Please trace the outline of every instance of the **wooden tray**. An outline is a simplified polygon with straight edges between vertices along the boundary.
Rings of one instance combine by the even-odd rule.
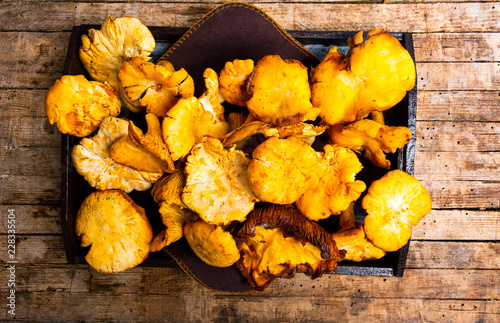
[[[68,263],[85,263],[86,248],[81,248],[78,238],[75,233],[75,219],[79,207],[87,195],[94,191],[75,170],[70,157],[73,146],[79,142],[79,138],[63,135],[62,142],[61,221]],[[409,248],[409,243],[397,252],[389,252],[383,259],[365,261],[357,263],[346,261],[341,262],[334,274],[384,276],[402,276],[405,268],[406,259]],[[319,31],[288,31],[288,34],[302,44],[320,60],[331,46],[339,46],[340,50],[347,51],[347,39],[355,34],[355,32]],[[415,135],[416,104],[416,85],[398,105],[384,113],[388,124],[409,127]],[[73,75],[82,74],[89,78],[88,74],[79,59],[78,52],[81,45],[81,35],[86,34],[90,28],[100,28],[100,26],[84,25],[73,27],[63,73]],[[155,38],[157,46],[153,55],[155,61],[189,30],[185,28],[167,27],[149,27]],[[399,149],[397,153],[388,155],[393,169],[399,169],[413,175],[415,145],[414,136],[404,149]],[[141,192],[132,191],[129,196],[145,208],[153,228],[161,228],[161,223],[158,212],[158,206],[153,200],[149,191]],[[177,266],[176,262],[165,252],[151,253],[149,257],[141,266],[163,266],[168,267]],[[386,172],[364,163],[366,168],[356,177],[365,181],[368,187],[371,181],[381,176]],[[392,33],[396,37],[414,58],[412,35],[407,33]],[[124,108],[121,116],[134,119],[144,120],[144,115],[131,113]],[[364,216],[362,209],[356,208],[356,217],[360,219]],[[189,72],[189,66],[183,66]]]

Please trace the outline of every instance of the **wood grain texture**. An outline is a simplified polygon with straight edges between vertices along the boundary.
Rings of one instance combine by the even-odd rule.
[[[415,50],[415,60],[418,62],[441,62],[445,61],[452,62],[493,62],[497,61],[500,54],[500,35],[497,33],[428,33],[424,34],[414,34],[413,38]]]
[[[411,246],[406,266],[409,268],[428,268],[465,269],[473,268],[478,269],[500,269],[500,244],[493,242],[469,242],[471,243],[457,242],[427,241],[411,241]]]
[[[46,118],[45,105],[45,100],[47,89],[25,89],[3,89],[0,93],[0,118],[2,118],[3,123],[11,117],[29,117],[33,118],[40,117]]]
[[[21,147],[61,147],[61,134],[55,125],[50,125],[46,116],[44,117],[20,117],[12,116],[14,117],[0,118],[0,140],[6,145],[3,147],[8,147],[11,149],[15,149]]]
[[[33,235],[42,234],[61,234],[60,211],[59,205],[0,205],[0,210],[1,214],[8,214],[8,210],[12,210],[16,214],[15,225],[16,234],[28,234],[26,235],[35,234]],[[8,234],[8,222],[2,221],[0,224],[0,234]]]
[[[304,297],[303,292],[308,291],[312,297],[353,297],[375,299],[386,293],[386,298],[398,299],[427,297],[434,299],[498,299],[498,291],[492,283],[499,279],[500,272],[493,270],[422,269],[421,269],[407,269],[403,277],[352,276],[329,274],[313,279],[298,272],[293,279],[277,279],[263,292],[252,291],[235,294],[242,296],[249,295],[280,299],[295,297]],[[141,293],[152,295],[160,295],[166,292],[171,296],[196,295],[200,297],[209,295],[218,296],[228,295],[228,293],[207,289],[200,289],[198,283],[187,276],[178,268],[137,267],[118,274],[105,274],[99,273],[85,265],[68,266],[64,268],[40,265],[35,268],[28,266],[19,266],[19,285],[27,287],[22,289],[31,292],[70,291],[96,293],[107,293],[113,295]],[[8,274],[8,270],[2,269],[0,277]],[[57,276],[68,278],[58,280]],[[0,287],[3,292],[8,287]],[[30,275],[30,271],[34,271],[35,275]]]
[[[61,190],[60,191],[61,181],[60,177],[56,177],[44,175],[25,176],[21,175],[0,175],[0,185],[3,189],[0,193],[0,204],[19,204],[42,205],[59,205]]]
[[[2,73],[0,73],[0,88],[49,88],[62,73],[69,40],[70,33],[37,33],[15,32],[2,32],[0,35],[0,42],[9,45],[0,47],[0,66],[2,66]],[[13,53],[22,53],[22,55],[10,55]]]
[[[186,322],[304,322],[497,322],[500,318],[500,157],[499,145],[500,133],[500,6],[497,1],[375,0],[249,1],[267,13],[278,23],[288,30],[368,30],[375,27],[394,32],[412,32],[413,36],[417,74],[417,110],[415,175],[429,191],[433,200],[433,210],[414,227],[405,271],[402,278],[390,277],[349,276],[330,274],[314,280],[301,274],[290,280],[277,280],[264,291],[230,294],[204,288],[176,267],[164,268],[140,266],[115,275],[101,274],[86,265],[67,264],[60,220],[60,154],[61,134],[46,121],[44,102],[47,89],[61,76],[72,26],[83,24],[101,24],[107,16],[134,15],[150,26],[189,27],[222,1],[175,1],[138,0],[24,1],[9,0],[0,2],[0,77],[0,212],[3,216],[12,208],[16,214],[16,317],[0,310],[0,321],[49,322],[149,322],[153,321]],[[7,253],[0,253],[0,294],[6,295],[11,291],[5,283],[10,276]],[[7,223],[0,223],[0,249],[7,250]]]
[[[455,152],[471,153],[480,152],[491,152],[495,159],[500,158],[500,123],[490,122],[434,122],[422,121],[417,123],[416,138],[416,147],[417,151],[426,152]]]
[[[471,235],[467,237],[470,241],[458,241],[460,237],[454,239],[455,241],[444,241],[412,240],[407,262],[407,268],[416,269],[441,269],[500,270],[499,257],[499,244],[489,241],[479,242]],[[17,260],[19,264],[29,264],[36,260],[37,266],[46,265],[57,265],[66,268],[65,264],[67,263],[64,252],[61,252],[60,248],[64,249],[62,237],[58,235],[44,235],[38,236],[31,234],[30,236],[24,235],[17,241],[18,247]],[[166,276],[171,276],[170,272],[172,268],[161,268],[142,265],[141,275],[147,275],[159,272]],[[135,277],[134,270],[119,274],[117,278],[123,280],[126,285],[135,284],[131,281],[136,280],[128,275]],[[103,275],[102,280],[113,279],[110,275]],[[177,279],[184,272],[169,279]],[[6,256],[0,257],[5,262]],[[0,243],[0,245],[5,247],[5,243]],[[491,239],[492,232],[488,235]],[[37,271],[32,267],[31,270]]]
[[[184,295],[180,298],[166,294],[157,295],[130,294],[114,295],[95,293],[42,292],[34,293],[19,293],[18,298],[20,304],[27,304],[19,308],[18,320],[33,322],[42,317],[53,322],[64,322],[69,320],[82,321],[148,322],[155,321],[190,322],[204,322],[208,317],[217,322],[262,322],[275,321],[279,322],[300,321],[306,318],[308,322],[335,322],[357,320],[376,322],[425,321],[432,322],[454,322],[463,321],[494,322],[498,315],[499,302],[495,300],[446,300],[424,299],[375,299],[351,297],[298,297],[276,298],[265,301],[259,296],[242,295],[214,297],[210,295],[202,296]],[[54,311],[55,306],[60,309],[67,308],[73,309],[72,314],[62,310]],[[9,317],[0,315],[0,319]],[[332,314],[325,317],[325,312]]]
[[[442,179],[442,176],[421,176],[422,172],[417,168],[415,172],[416,176],[429,192],[432,198],[433,204],[433,208],[438,209],[479,209],[483,210],[490,209],[498,209],[500,206],[500,197],[498,193],[500,190],[500,182],[496,181],[483,181],[479,180],[475,181],[461,180],[457,181]],[[444,176],[446,177],[451,174],[444,172]]]
[[[67,264],[66,255],[64,247],[64,241],[62,235],[28,235],[18,234],[16,237],[16,261],[20,264],[35,264],[39,265],[44,264],[56,264],[63,265]],[[8,255],[4,254],[1,258],[2,262],[6,263],[8,259]],[[5,238],[0,243],[6,250],[7,247],[7,242]]]
[[[497,91],[500,85],[500,63],[476,63],[472,64],[458,63],[437,63],[430,65],[430,63],[417,63],[417,75],[418,89],[438,91],[477,90],[482,90]]]
[[[496,184],[496,188],[500,188],[500,184],[497,180],[500,176],[500,165],[498,162],[500,156],[500,152],[477,152],[461,151],[458,154],[456,151],[448,152],[433,152],[419,152],[415,158],[415,167],[421,172],[425,172],[429,177],[438,178],[445,174],[445,178],[450,181],[481,181],[488,183]]]
[[[500,109],[496,108],[500,98],[500,91],[496,90],[492,91],[486,91],[482,90],[478,91],[423,91],[418,91],[417,100],[417,120],[422,121],[463,121],[500,122]]]
[[[285,29],[296,30],[364,30],[376,27],[390,31],[411,32],[495,32],[500,22],[499,6],[495,2],[435,3],[421,3],[387,4],[359,3],[354,5],[343,3],[317,3],[311,2],[297,3],[293,2],[279,3],[262,2],[253,4],[265,12]],[[148,26],[172,26],[189,27],[215,6],[213,3],[185,3],[179,2],[157,3],[126,3],[114,2],[106,3],[30,1],[20,6],[10,2],[4,3],[0,7],[0,15],[6,19],[0,27],[2,31],[69,31],[74,25],[87,24],[101,24],[107,16],[134,16],[140,19]],[[49,20],[43,18],[48,16],[53,18]]]
[[[456,241],[460,240],[483,241],[496,241],[500,240],[500,214],[497,210],[489,211],[484,211],[470,210],[475,207],[471,205],[469,211],[465,205],[460,210],[434,210],[423,218],[413,230],[412,239],[427,240],[449,240]]]

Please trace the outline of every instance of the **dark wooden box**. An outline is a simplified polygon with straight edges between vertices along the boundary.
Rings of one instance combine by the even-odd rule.
[[[75,170],[70,157],[73,146],[79,142],[79,138],[63,135],[62,142],[61,222],[68,262],[74,264],[85,263],[84,257],[87,250],[79,246],[79,240],[75,233],[75,219],[79,207],[87,195],[94,191]],[[406,259],[410,242],[397,252],[391,252],[381,259],[377,260],[370,260],[357,263],[346,261],[340,263],[334,274],[385,276],[402,276],[405,268]],[[320,59],[324,56],[329,48],[334,45],[339,47],[340,51],[347,51],[347,39],[355,34],[355,32],[317,31],[289,31],[287,32]],[[416,113],[416,85],[398,105],[384,113],[388,125],[407,126],[415,133]],[[71,36],[63,73],[73,75],[82,74],[89,78],[88,74],[79,59],[78,52],[81,45],[81,35],[86,33],[91,28],[99,28],[99,26],[82,25],[73,28]],[[153,54],[153,61],[157,59],[186,32],[187,28],[157,27],[150,27],[157,44],[156,50]],[[415,141],[413,137],[407,145],[396,153],[389,156],[393,169],[399,169],[413,175],[414,166]],[[151,197],[149,191],[141,192],[134,191],[129,194],[135,201],[140,201],[140,205],[145,208],[153,227],[160,227],[161,223],[158,213],[158,206]],[[177,266],[176,262],[165,252],[151,253],[142,266],[163,266],[168,267]],[[368,187],[370,181],[381,176],[384,171],[367,165],[364,170],[357,176],[365,181]],[[414,58],[412,35],[407,33],[392,33],[396,37]],[[121,116],[133,119],[143,115],[133,115],[124,108]],[[356,208],[357,218],[363,219],[363,209]]]

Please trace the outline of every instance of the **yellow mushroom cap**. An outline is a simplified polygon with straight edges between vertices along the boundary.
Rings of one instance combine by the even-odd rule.
[[[363,225],[367,238],[376,246],[385,251],[396,251],[405,245],[411,237],[412,227],[417,225],[422,218],[431,211],[432,205],[431,197],[423,185],[414,177],[400,170],[394,170],[389,172],[381,178],[372,183],[362,200],[361,205],[367,212]]]
[[[103,83],[93,81],[89,81],[82,75],[64,75],[47,91],[45,105],[46,113],[50,124],[57,123],[58,130],[62,133],[80,137],[84,137],[90,134],[97,129],[104,118],[110,116],[118,116],[121,110],[121,102],[116,92],[109,86]]]
[[[149,248],[152,238],[152,229],[143,208],[139,206],[124,192],[117,190],[108,190],[104,191],[97,191],[87,196],[79,209],[76,219],[75,231],[80,240],[83,247],[91,246],[85,258],[91,267],[100,272],[107,273],[117,273],[136,266],[144,261],[149,254]]]
[[[227,267],[233,265],[241,257],[235,241],[232,235],[220,226],[212,224],[209,224],[200,219],[196,221],[188,222],[184,227],[184,235],[189,245],[195,254],[203,261],[209,265],[217,267]]]
[[[250,59],[243,60],[237,59],[231,62],[227,62],[222,70],[221,70],[219,79],[220,83],[220,92],[227,102],[240,106],[246,106],[246,102],[251,98],[251,93],[247,91],[248,82],[254,69],[254,61]]]
[[[382,257],[386,254],[383,250],[375,246],[367,240],[362,224],[356,222],[356,227],[349,229],[333,233],[332,236],[336,243],[339,250],[345,250],[346,252],[344,259],[356,262],[363,261],[367,259],[378,259]]]
[[[149,29],[138,19],[134,17],[122,17],[114,18],[110,16],[103,23],[100,30],[92,29],[88,30],[88,35],[81,35],[82,45],[79,51],[79,56],[84,66],[94,80],[109,83],[113,88],[118,89],[119,82],[117,73],[122,67],[123,63],[135,57],[148,58],[154,49],[156,44],[153,36]]]
[[[250,80],[249,87],[252,97],[247,102],[247,106],[251,113],[259,119],[274,125],[283,126],[297,123],[308,120],[315,120],[321,110],[312,106],[311,99],[311,92],[308,77],[308,69],[303,64],[296,60],[283,60],[279,55],[267,55],[258,61]]]
[[[320,63],[311,71],[312,104],[321,109],[320,117],[331,125],[353,122],[360,119],[372,111],[383,111],[392,107],[402,100],[406,93],[414,87],[416,74],[414,62],[408,51],[401,44],[398,40],[389,33],[380,29],[373,29],[368,34],[368,39],[363,42],[362,32],[358,33],[350,42],[350,49],[347,55],[338,52],[338,47],[332,47],[329,52]]]

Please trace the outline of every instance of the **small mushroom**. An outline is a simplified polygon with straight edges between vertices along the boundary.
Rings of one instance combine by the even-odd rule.
[[[247,279],[249,286],[254,286],[258,290],[264,290],[275,278],[290,278],[294,276],[296,269],[313,278],[317,278],[323,274],[334,271],[337,267],[337,262],[343,260],[345,251],[339,251],[334,240],[318,223],[308,220],[292,205],[286,205],[264,204],[250,213],[247,220],[235,235],[240,251],[241,257],[235,265]]]
[[[129,135],[132,141],[146,149],[166,164],[165,170],[171,172],[175,171],[175,166],[171,156],[171,154],[167,145],[163,140],[161,124],[157,116],[153,113],[148,113],[145,117],[148,129],[145,135],[140,128],[134,125],[134,124],[131,120],[129,124]]]
[[[333,233],[332,236],[340,250],[345,250],[346,252],[344,260],[348,260],[358,262],[370,259],[380,259],[386,254],[383,250],[375,246],[367,240],[361,223],[355,222],[355,227]]]
[[[247,102],[247,107],[252,114],[257,118],[272,125],[283,126],[290,125],[308,120],[315,120],[320,112],[320,109],[313,106],[311,102],[311,92],[308,80],[308,69],[303,64],[296,60],[290,59],[283,60],[279,55],[267,55],[260,59],[256,64],[249,82],[249,92],[253,95]]]
[[[220,92],[226,101],[229,103],[240,106],[245,107],[247,102],[251,97],[251,93],[247,90],[250,77],[254,69],[254,61],[250,59],[240,60],[242,59],[236,59],[226,63],[223,69],[221,70],[219,78],[220,86]]]
[[[93,191],[84,201],[77,212],[75,227],[75,233],[81,241],[81,247],[91,247],[85,257],[90,266],[100,272],[107,273],[117,273],[136,266],[143,262],[149,256],[149,248],[152,238],[152,229],[144,209],[136,204],[126,193],[118,190]]]
[[[182,158],[188,155],[194,145],[201,142],[204,136],[208,136],[216,138],[221,138],[229,132],[230,126],[226,121],[224,115],[224,108],[221,103],[221,97],[219,93],[219,85],[217,75],[215,71],[211,69],[206,69],[203,74],[205,82],[206,89],[200,98],[192,97],[179,100],[168,112],[162,123],[162,135],[170,150],[174,161]]]
[[[119,189],[128,193],[134,190],[142,191],[148,189],[162,176],[163,172],[155,173],[139,171],[121,164],[113,160],[110,155],[110,148],[115,142],[128,135],[129,122],[123,119],[112,117],[106,117],[102,122],[96,135],[90,138],[83,138],[78,145],[74,145],[71,155],[72,160],[76,170],[91,186],[99,190],[114,189]]]
[[[79,56],[84,66],[94,80],[101,82],[106,82],[115,89],[117,90],[119,86],[118,74],[124,63],[135,57],[148,58],[155,48],[156,44],[153,36],[149,29],[138,19],[133,17],[120,17],[118,18],[108,17],[102,25],[100,30],[92,29],[88,30],[88,35],[81,35],[82,45],[79,51]]]
[[[297,208],[309,219],[317,221],[327,218],[334,214],[338,214],[342,211],[346,210],[352,202],[357,200],[366,188],[366,184],[360,180],[356,180],[356,175],[362,170],[363,166],[354,152],[347,148],[336,145],[325,145],[323,158],[327,161],[328,165],[325,170],[320,176],[316,184],[308,188],[304,193],[296,202]]]
[[[159,204],[159,212],[162,222],[166,228],[156,235],[150,247],[151,252],[159,251],[164,247],[180,239],[184,236],[183,231],[184,225],[189,222],[198,218],[182,201],[181,197],[182,191],[185,185],[185,178],[182,170],[177,170],[176,172],[165,175],[155,183],[151,191],[152,196],[155,202]]]
[[[208,265],[218,267],[228,267],[239,261],[240,255],[236,242],[230,232],[224,230],[222,226],[207,223],[199,218],[198,220],[189,222],[184,227],[184,235],[190,247],[197,256]]]
[[[89,135],[98,128],[102,120],[106,117],[110,116],[117,117],[121,110],[121,103],[115,90],[106,84],[94,81],[89,81],[82,75],[64,75],[47,91],[45,103],[46,113],[50,124],[57,123],[58,130],[62,133],[82,137]]]
[[[244,221],[253,208],[258,199],[250,187],[247,176],[247,171],[250,159],[242,152],[233,148],[226,150],[218,138],[204,137],[201,143],[195,145],[187,159],[185,168],[186,182],[182,195],[183,202],[209,224],[226,225],[234,221]]]
[[[373,182],[367,191],[361,202],[361,206],[366,210],[367,214],[364,219],[363,227],[367,238],[376,246],[385,251],[395,251],[406,245],[411,236],[412,231],[412,227],[417,225],[422,218],[431,211],[432,205],[431,197],[423,185],[414,177],[400,170],[394,170],[389,172],[381,178]]]
[[[316,185],[319,179],[328,166],[328,162],[306,142],[298,138],[292,136],[285,139],[281,139],[277,137],[271,137],[259,145],[252,153],[253,158],[250,163],[248,169],[248,177],[251,188],[260,201],[278,204],[290,204],[295,202],[299,198],[312,186]]]
[[[409,128],[401,126],[387,126],[369,119],[363,119],[346,126],[341,124],[330,126],[329,133],[330,143],[347,147],[357,152],[364,152],[364,157],[371,161],[374,165],[381,168],[390,169],[390,161],[386,159],[385,153],[394,153],[397,149],[405,146],[412,137],[412,132]]]
[[[134,57],[130,61],[126,62],[118,73],[119,81],[119,89],[121,97],[126,107],[133,112],[138,112],[145,109],[147,113],[153,113],[159,117],[164,117],[170,108],[175,105],[180,98],[185,98],[193,96],[194,92],[194,83],[192,77],[183,69],[175,71],[173,65],[166,61],[161,61],[157,64],[152,63],[141,57]]]

